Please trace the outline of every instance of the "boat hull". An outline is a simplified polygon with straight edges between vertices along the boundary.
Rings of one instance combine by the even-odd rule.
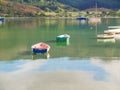
[[[113,37],[96,37],[99,39],[111,39],[115,37]]]
[[[32,49],[33,54],[40,53],[42,54],[47,53],[47,49],[40,49],[42,50],[35,48]]]
[[[100,39],[110,39],[114,38],[114,35],[105,34],[104,34],[97,35],[97,38]]]
[[[65,37],[62,38],[58,37],[56,39],[57,42],[68,42],[69,40],[69,38]]]
[[[81,17],[77,18],[77,20],[87,20],[87,18],[85,17]]]

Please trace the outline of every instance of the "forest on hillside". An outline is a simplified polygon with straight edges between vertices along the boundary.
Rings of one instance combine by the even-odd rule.
[[[76,16],[80,15],[80,13],[84,11],[85,13],[87,9],[88,10],[92,8],[95,8],[97,3],[97,7],[100,8],[102,8],[101,11],[102,9],[101,13],[106,14],[106,13],[109,14],[109,13],[115,16],[117,13],[117,16],[119,16],[120,8],[120,1],[118,0],[103,0],[105,1],[101,0],[0,0],[0,16],[66,16],[64,17],[72,16]],[[83,12],[82,15],[84,14]],[[99,15],[102,16],[104,15]],[[101,9],[97,9],[99,10]],[[77,11],[77,15],[76,13]]]

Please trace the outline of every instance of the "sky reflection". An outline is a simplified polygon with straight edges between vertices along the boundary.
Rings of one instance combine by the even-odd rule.
[[[92,63],[90,59],[86,59],[82,60],[79,59],[75,60],[71,60],[71,58],[67,57],[63,57],[65,58],[54,58],[47,60],[48,59],[40,60],[42,59],[32,60],[16,60],[9,62],[11,61],[1,61],[0,64],[0,71],[3,72],[13,73],[16,72],[24,72],[22,71],[26,72],[33,71],[42,72],[46,72],[61,71],[76,71],[85,72],[93,74],[93,78],[96,80],[105,80],[106,76],[108,76],[107,72],[103,69],[105,68],[100,67],[100,66],[93,63]]]
[[[79,59],[81,58],[73,59],[73,60],[69,57],[66,57],[62,58],[57,58],[43,59],[29,60],[31,59],[24,60],[26,59],[23,60],[3,61],[0,62],[0,90],[51,90],[76,90],[120,90],[119,83],[120,85],[120,60],[117,60],[105,61],[99,58],[91,58]]]
[[[92,63],[90,59],[80,60],[81,59],[75,60],[70,60],[70,58],[66,57],[64,58],[55,58],[51,60],[48,60],[48,62],[44,64],[44,65],[37,69],[39,71],[63,71],[61,70],[68,71],[81,71],[88,72],[94,74],[94,79],[98,80],[102,80],[106,78],[105,77],[107,74],[105,70],[103,68]]]

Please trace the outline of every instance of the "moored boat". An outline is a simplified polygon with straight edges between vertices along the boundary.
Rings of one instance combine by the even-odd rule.
[[[47,53],[50,49],[50,46],[48,44],[41,42],[36,44],[35,44],[31,47],[32,49],[33,54],[39,53],[43,54]]]
[[[101,23],[101,18],[99,17],[92,17],[88,18],[88,24],[92,25],[96,25]]]
[[[0,17],[0,21],[3,22],[4,22],[5,18],[4,17]]]
[[[87,20],[87,18],[85,17],[79,17],[75,19],[80,20],[82,20],[80,21]]]
[[[101,17],[100,17],[96,14],[98,14],[97,1],[95,4],[96,6],[95,11],[95,15],[89,17],[88,19],[88,23],[91,25],[96,25],[101,23]]]
[[[120,28],[115,29],[105,30],[104,33],[111,33],[116,34],[120,34]]]
[[[99,39],[109,39],[114,38],[114,34],[98,34],[97,37]]]
[[[58,42],[62,42],[69,41],[70,35],[66,34],[62,34],[64,35],[60,35],[56,37],[56,41]]]

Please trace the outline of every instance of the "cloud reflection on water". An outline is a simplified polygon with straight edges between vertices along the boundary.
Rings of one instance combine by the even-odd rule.
[[[0,63],[0,90],[69,90],[94,90],[120,90],[119,83],[120,85],[120,61],[118,60],[112,60],[108,62],[101,60],[103,59],[98,59],[94,58],[81,60],[79,59],[75,60],[71,60],[71,58],[66,57],[64,58],[52,58],[48,60],[18,60],[10,62],[5,61],[1,62]],[[6,71],[6,68],[10,68],[8,69]]]

